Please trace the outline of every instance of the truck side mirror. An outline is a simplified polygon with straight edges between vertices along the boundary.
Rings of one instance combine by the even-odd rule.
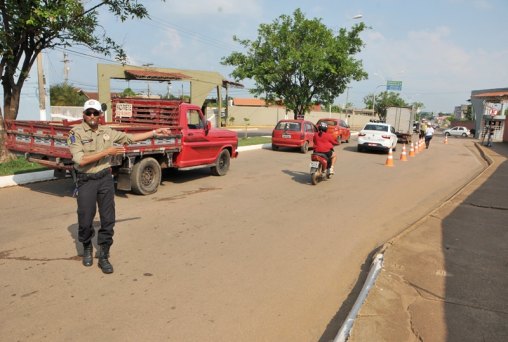
[[[107,108],[107,104],[106,103],[102,103],[101,106],[102,111],[105,112],[106,112]]]
[[[206,122],[205,133],[208,134],[208,132],[211,128],[211,122],[208,120],[206,120]]]

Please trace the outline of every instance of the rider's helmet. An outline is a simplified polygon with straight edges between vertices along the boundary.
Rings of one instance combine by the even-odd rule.
[[[318,126],[318,130],[322,132],[326,132],[328,127],[327,123],[325,122],[320,122]]]

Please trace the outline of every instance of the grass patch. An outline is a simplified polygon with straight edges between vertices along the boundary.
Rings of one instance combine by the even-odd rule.
[[[238,145],[241,146],[246,146],[262,144],[271,143],[271,137],[246,137],[248,138],[243,137],[239,137],[238,141]]]
[[[0,163],[0,176],[12,175],[26,173],[30,172],[47,170],[47,168],[37,163],[33,163],[28,161],[23,157],[19,157],[16,159],[8,162]]]

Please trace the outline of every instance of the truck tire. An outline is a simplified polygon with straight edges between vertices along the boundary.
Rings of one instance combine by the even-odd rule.
[[[149,157],[141,160],[134,165],[132,170],[131,177],[131,185],[133,193],[141,195],[147,195],[152,194],[156,192],[161,181],[161,169],[160,165],[156,159]]]
[[[212,174],[216,176],[223,176],[228,172],[230,164],[230,155],[229,150],[225,149],[223,150],[222,150],[218,157],[215,165],[211,169]]]

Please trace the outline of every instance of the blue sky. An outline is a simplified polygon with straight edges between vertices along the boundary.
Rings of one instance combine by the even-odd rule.
[[[270,23],[282,14],[290,15],[299,7],[307,18],[321,18],[322,22],[334,30],[343,27],[349,28],[360,20],[371,28],[361,34],[365,47],[357,57],[363,61],[364,68],[369,74],[369,80],[350,83],[349,91],[335,99],[336,104],[345,104],[346,98],[356,107],[364,107],[363,98],[371,93],[382,91],[387,80],[402,81],[401,97],[408,102],[418,101],[424,104],[424,111],[441,112],[452,112],[457,105],[466,104],[472,90],[508,87],[508,0],[429,0],[425,1],[407,0],[294,0],[290,1],[246,0],[168,0],[164,2],[152,0],[143,2],[152,16],[152,20],[121,22],[107,13],[101,13],[100,22],[108,34],[125,47],[131,65],[152,64],[159,67],[216,71],[228,78],[232,68],[220,65],[220,59],[234,51],[243,51],[232,39],[232,35],[255,40],[260,23]],[[108,63],[112,58],[98,56],[83,47],[76,46],[69,49],[69,83],[87,90],[96,90],[96,63]],[[45,53],[45,73],[49,84],[61,83],[64,79],[63,51],[59,49]],[[23,91],[23,101],[19,119],[36,119],[31,110],[23,109],[36,100],[36,78],[32,77]],[[234,97],[251,97],[247,90],[234,90],[229,94]],[[129,83],[135,91],[146,91],[146,82]],[[182,87],[175,83],[169,90],[179,95]],[[158,90],[152,88],[152,92],[165,93],[168,85],[160,85]],[[115,84],[116,90],[122,90],[127,84]],[[362,19],[352,19],[357,14],[362,14]],[[247,87],[253,84],[245,81]]]

